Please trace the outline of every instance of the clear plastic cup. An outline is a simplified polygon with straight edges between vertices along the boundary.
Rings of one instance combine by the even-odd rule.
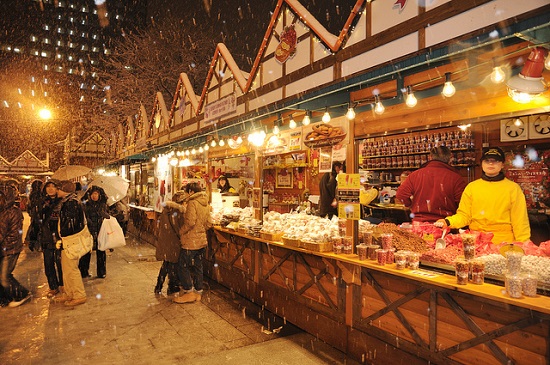
[[[386,263],[387,254],[387,250],[383,249],[377,249],[376,252],[377,259],[377,263],[382,266],[384,266]]]
[[[524,254],[520,252],[516,251],[507,251],[506,254],[507,270],[508,274],[516,276],[520,274],[521,268],[521,262]]]
[[[528,297],[536,297],[537,295],[537,290],[538,278],[536,274],[530,273],[526,273],[522,275],[522,289],[523,295],[527,296]]]
[[[365,244],[361,244],[356,246],[356,251],[360,261],[363,261],[367,259],[367,247]]]
[[[511,298],[521,298],[522,296],[522,290],[523,280],[521,276],[519,275],[507,274],[505,277],[505,283],[506,291]]]
[[[378,245],[367,245],[367,256],[369,260],[377,260],[377,257],[376,250],[380,248],[380,246]]]
[[[476,236],[474,234],[464,233],[460,235],[462,239],[463,246],[464,256],[466,260],[471,260],[475,258],[475,240]]]
[[[420,254],[416,252],[410,252],[407,257],[407,260],[409,268],[413,270],[417,270],[419,268]]]
[[[381,239],[381,244],[383,249],[386,249],[393,248],[393,234],[391,233],[384,233],[380,235]]]
[[[350,236],[346,236],[342,238],[343,252],[345,254],[352,254],[353,252],[353,238]]]
[[[401,270],[406,268],[407,264],[407,252],[403,251],[397,251],[394,256],[396,265],[396,269]]]
[[[473,260],[471,263],[471,275],[470,282],[474,284],[480,285],[484,283],[484,276],[485,264],[483,261],[479,260]]]
[[[470,267],[470,263],[466,260],[456,260],[455,263],[455,272],[457,284],[462,285],[466,285],[468,282]]]
[[[367,245],[371,245],[373,240],[373,232],[372,230],[368,230],[363,232],[363,244]]]

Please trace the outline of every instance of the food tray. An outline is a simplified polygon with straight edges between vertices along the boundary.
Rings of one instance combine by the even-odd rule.
[[[245,234],[248,234],[249,233],[249,229],[245,228],[243,228],[239,227],[238,229],[237,227],[237,232]]]
[[[274,233],[264,232],[260,232],[260,237],[263,239],[271,241],[282,242],[282,239],[283,233]]]
[[[333,246],[331,242],[324,242],[320,243],[314,242],[305,241],[301,241],[301,247],[308,250],[316,252],[326,252],[331,251],[333,250]]]
[[[301,240],[297,239],[291,239],[284,236],[282,236],[282,240],[285,245],[294,247],[298,247],[298,248],[302,247],[302,243]]]

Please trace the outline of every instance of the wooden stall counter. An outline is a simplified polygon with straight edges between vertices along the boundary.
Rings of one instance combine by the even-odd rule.
[[[157,223],[158,213],[153,208],[129,204],[131,225],[129,227],[130,232],[140,239],[144,240],[149,243],[155,245],[156,243],[156,237],[158,237],[158,227]]]
[[[218,227],[211,236],[207,255],[209,262],[206,271],[212,278],[249,299],[363,362],[376,364],[391,363],[425,364],[427,362],[453,364],[548,364],[550,357],[550,298],[545,296],[515,299],[503,294],[504,287],[487,283],[480,285],[458,285],[454,276],[427,270],[397,270],[393,264],[382,266],[372,261],[360,261],[356,255],[336,255],[330,252],[313,252]]]

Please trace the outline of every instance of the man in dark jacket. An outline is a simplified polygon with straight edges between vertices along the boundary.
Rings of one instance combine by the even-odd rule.
[[[12,273],[16,266],[19,255],[23,248],[22,236],[23,224],[23,215],[19,207],[15,202],[18,196],[18,191],[16,187],[12,185],[2,185],[0,191],[0,283],[2,288],[4,300],[9,302],[8,307],[15,307],[19,306],[31,298],[29,291],[16,280]]]
[[[338,174],[343,168],[343,163],[337,161],[332,164],[332,171],[324,174],[319,183],[320,198],[319,203],[319,216],[323,217],[328,216],[329,219],[331,219],[333,215],[337,215],[338,213],[336,204],[333,204],[336,194],[337,182],[336,178]]]
[[[456,169],[449,165],[452,154],[449,148],[443,146],[433,147],[430,153],[430,160],[419,169],[410,174],[401,184],[397,191],[396,198],[401,201],[405,206],[410,207],[413,221],[428,222],[433,222],[451,215],[455,214],[459,204],[462,193],[466,186],[465,179],[458,173]]]
[[[85,224],[84,210],[80,201],[75,193],[75,184],[70,181],[61,181],[57,194],[61,199],[61,207],[59,215],[59,236],[64,237],[73,235],[87,228]],[[82,304],[86,302],[86,295],[80,271],[78,267],[79,259],[70,259],[64,250],[61,251],[61,259],[63,271],[64,293],[62,296],[54,298],[56,302],[64,302],[66,306],[74,306]],[[62,241],[58,241],[58,245],[62,247]]]

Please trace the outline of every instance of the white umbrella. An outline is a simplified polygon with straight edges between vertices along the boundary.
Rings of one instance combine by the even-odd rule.
[[[66,165],[61,167],[56,171],[54,173],[51,177],[52,179],[63,180],[71,180],[79,177],[84,176],[91,172],[91,169],[85,166],[79,165]]]
[[[119,176],[101,176],[96,178],[87,185],[92,186],[97,186],[103,188],[108,198],[107,203],[109,206],[117,202],[126,197],[129,186],[129,181]]]

